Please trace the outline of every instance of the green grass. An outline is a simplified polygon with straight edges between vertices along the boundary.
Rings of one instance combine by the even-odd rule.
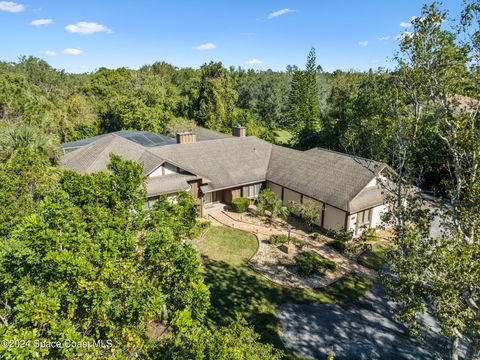
[[[274,133],[276,142],[281,144],[285,144],[289,143],[289,142],[293,136],[293,134],[286,130],[275,130]]]
[[[371,250],[368,250],[361,255],[358,259],[358,263],[366,267],[376,270],[380,270],[384,263],[386,258],[386,254],[390,246],[386,244],[378,244],[374,243]]]
[[[262,341],[274,344],[277,348],[285,350],[280,338],[279,323],[276,314],[276,305],[288,303],[326,303],[352,301],[364,295],[371,285],[370,281],[356,275],[349,275],[323,291],[312,291],[306,292],[282,287],[275,284],[258,274],[249,267],[247,262],[255,252],[258,246],[256,238],[250,234],[239,230],[222,227],[212,226],[203,240],[196,246],[203,259],[205,281],[210,287],[212,305],[208,315],[210,321],[216,324],[225,324],[228,319],[234,318],[237,312],[247,319],[261,336]],[[291,358],[296,358],[291,354],[287,355]]]

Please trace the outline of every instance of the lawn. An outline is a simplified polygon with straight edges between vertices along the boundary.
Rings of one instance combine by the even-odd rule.
[[[358,263],[369,268],[376,270],[380,270],[385,262],[386,258],[386,254],[391,245],[387,243],[372,243],[372,249],[364,252],[358,259]]]
[[[208,317],[215,323],[222,324],[229,318],[234,318],[236,313],[243,315],[254,327],[261,336],[263,341],[271,343],[277,347],[284,350],[280,337],[279,324],[276,314],[276,305],[288,303],[325,303],[351,301],[363,296],[371,285],[371,281],[355,275],[348,275],[332,286],[323,291],[307,292],[284,288],[269,281],[255,272],[248,266],[247,262],[257,249],[258,244],[256,238],[251,234],[238,230],[224,227],[212,226],[208,231],[206,235],[196,246],[203,259],[205,280],[210,287],[212,306]],[[289,357],[296,358],[290,353]]]

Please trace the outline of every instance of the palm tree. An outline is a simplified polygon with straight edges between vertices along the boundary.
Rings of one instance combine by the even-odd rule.
[[[48,159],[53,163],[57,163],[61,152],[58,143],[53,135],[43,133],[41,130],[30,125],[22,125],[5,129],[0,133],[0,161],[8,161],[13,155],[17,151],[21,149],[31,149]]]

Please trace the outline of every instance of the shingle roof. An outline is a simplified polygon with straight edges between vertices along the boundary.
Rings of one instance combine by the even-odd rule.
[[[191,186],[186,182],[196,179],[196,177],[192,175],[176,174],[170,174],[166,175],[152,178],[148,178],[146,185],[148,197],[157,196],[163,194],[173,193],[184,190],[188,190]]]
[[[346,211],[350,211],[350,203],[355,197],[375,176],[366,166],[372,166],[373,171],[379,172],[386,165],[363,159],[358,159],[348,155],[317,148],[304,152],[274,145],[272,151],[267,176],[268,180]]]
[[[151,152],[161,158],[189,172],[210,179],[210,189],[218,189],[265,180],[272,145],[255,137],[228,137],[228,138],[192,143],[171,145],[150,149]]]
[[[164,161],[150,152],[144,147],[132,141],[126,139],[113,133],[101,137],[95,141],[87,145],[62,156],[61,162],[62,166],[75,170],[81,173],[91,173],[101,171],[106,169],[107,165],[110,161],[110,153],[114,153],[128,160],[133,160],[144,164],[144,174],[150,173]]]
[[[233,136],[232,135],[219,132],[201,127],[197,127],[194,131],[197,135],[197,141],[205,141],[219,139],[230,138]]]
[[[193,174],[209,179],[208,185],[202,187],[206,192],[268,180],[346,211],[351,212],[361,210],[366,207],[378,205],[384,200],[380,190],[369,189],[362,191],[371,180],[386,166],[385,164],[340,153],[317,148],[304,152],[274,145],[254,137],[228,137],[183,144],[175,144],[152,147],[145,147],[112,132],[81,148],[66,154],[62,158],[62,166],[84,173],[89,173],[104,170],[109,162],[109,153],[115,153],[126,159],[133,160],[144,164],[144,175],[148,175],[166,161]],[[159,179],[151,185],[151,193],[169,190],[175,187],[186,188],[186,177],[179,176],[167,179],[162,189]]]

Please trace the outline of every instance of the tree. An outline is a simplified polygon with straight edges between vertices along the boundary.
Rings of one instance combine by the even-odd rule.
[[[313,227],[321,217],[323,211],[323,207],[313,202],[310,201],[302,204],[297,204],[293,203],[291,206],[292,210],[298,212],[302,218],[312,231]]]
[[[299,140],[302,132],[316,132],[320,130],[320,118],[319,93],[317,78],[317,72],[315,48],[312,48],[308,55],[307,59],[306,70],[294,70],[289,97],[287,114],[290,127]]]
[[[209,294],[200,272],[200,262],[193,248],[174,238],[172,230],[166,226],[153,230],[147,230],[134,214],[144,202],[142,167],[136,163],[111,156],[110,173],[83,175],[68,171],[45,174],[44,163],[24,169],[22,174],[16,174],[19,168],[36,158],[30,153],[16,153],[0,174],[28,184],[27,189],[1,185],[0,199],[27,194],[19,199],[31,198],[19,210],[19,215],[10,220],[8,231],[4,231],[0,251],[0,338],[30,340],[31,344],[21,348],[0,348],[5,357],[92,358],[112,357],[123,359],[143,356],[160,344],[148,340],[146,333],[147,326],[152,323],[168,324],[170,318],[174,319],[184,312],[189,312],[193,327],[202,321],[209,304]],[[75,347],[41,348],[33,346],[33,340],[48,341],[53,339],[90,342],[100,339],[109,339],[113,342],[100,347]],[[29,171],[42,178],[42,183],[24,175]]]
[[[400,47],[397,88],[403,99],[393,104],[396,115],[394,127],[396,138],[392,151],[395,156],[395,187],[389,190],[392,196],[390,218],[395,234],[395,249],[389,258],[391,272],[384,275],[390,296],[399,303],[398,311],[401,319],[410,324],[413,331],[420,331],[416,315],[426,311],[428,305],[441,326],[442,332],[451,340],[450,359],[458,359],[459,342],[463,341],[467,347],[467,358],[478,356],[480,328],[480,267],[477,262],[480,249],[478,234],[480,223],[478,206],[480,202],[478,158],[480,154],[480,143],[478,139],[478,104],[479,84],[477,74],[478,62],[476,42],[458,42],[458,29],[446,30],[444,22],[447,15],[434,4],[423,8],[422,16],[413,20],[414,31],[403,35]],[[415,161],[425,123],[429,124],[436,135],[441,139],[448,154],[443,163],[448,172],[445,186],[451,202],[435,215],[413,186],[418,180]],[[439,216],[443,222],[443,235],[433,238],[430,233],[430,224],[433,216]],[[474,7],[474,15],[478,17],[478,7]],[[468,96],[467,105],[460,102]],[[472,9],[473,1],[466,9]],[[478,33],[478,27],[474,27],[474,33]]]
[[[272,344],[263,344],[259,342],[259,335],[255,333],[243,318],[238,318],[226,326],[211,329],[204,327],[189,327],[188,330],[181,331],[176,339],[171,339],[164,344],[163,348],[158,357],[174,360],[187,359],[210,360],[216,359],[221,360],[240,360],[244,359],[261,360],[278,360],[282,358],[283,354],[279,351],[273,348]]]
[[[198,96],[195,107],[195,116],[200,124],[214,130],[221,130],[233,125],[229,121],[234,110],[238,95],[234,85],[233,79],[221,63],[210,62],[201,66],[201,77],[198,89]]]
[[[289,212],[288,207],[282,205],[282,201],[277,196],[271,189],[266,188],[260,191],[256,204],[256,210],[257,214],[262,215],[268,215],[271,220],[277,216],[278,216],[284,219],[288,218]]]
[[[60,156],[60,148],[57,140],[53,135],[42,133],[37,127],[23,124],[18,126],[5,129],[3,132],[0,132],[0,161],[7,161],[17,152],[25,149],[29,149],[47,159],[52,163],[56,163]]]

